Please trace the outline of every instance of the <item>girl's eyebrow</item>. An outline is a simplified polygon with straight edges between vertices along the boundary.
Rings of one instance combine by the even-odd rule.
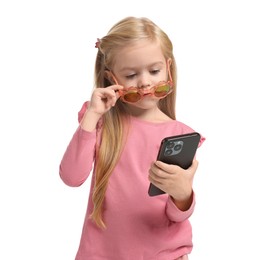
[[[134,67],[123,67],[118,71],[121,72],[131,70],[135,70],[138,68]],[[159,65],[163,65],[165,63],[161,61],[157,61],[159,62],[155,62],[153,63],[148,65],[147,67],[151,67]]]

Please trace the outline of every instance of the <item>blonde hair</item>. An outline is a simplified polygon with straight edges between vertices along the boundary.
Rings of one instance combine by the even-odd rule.
[[[158,104],[160,110],[173,119],[175,119],[176,82],[177,78],[176,65],[173,53],[173,47],[171,42],[166,33],[162,31],[159,27],[150,20],[146,18],[126,17],[114,25],[109,31],[107,35],[100,39],[98,46],[98,51],[95,64],[95,87],[106,87],[113,84],[106,77],[106,70],[111,71],[114,64],[115,58],[118,53],[120,48],[137,41],[141,39],[148,39],[152,41],[159,41],[161,48],[166,60],[170,58],[171,62],[170,71],[173,79],[174,91],[166,97],[160,100]],[[104,200],[109,178],[119,159],[123,147],[123,143],[126,137],[128,121],[127,105],[118,99],[115,106],[102,116],[102,129],[100,139],[101,139],[100,146],[97,153],[95,165],[95,173],[94,186],[92,198],[94,206],[91,217],[96,224],[102,228],[106,228],[103,218],[103,210]]]

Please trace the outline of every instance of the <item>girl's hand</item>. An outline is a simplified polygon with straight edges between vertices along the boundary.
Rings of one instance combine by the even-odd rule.
[[[149,181],[159,188],[164,191],[172,197],[174,201],[178,208],[182,210],[186,210],[190,207],[192,200],[192,194],[193,192],[192,187],[194,176],[198,166],[198,161],[194,159],[192,164],[189,168],[185,170],[178,166],[174,165],[167,164],[160,161],[157,161],[153,163],[149,171]]]
[[[123,89],[123,87],[118,85],[114,85],[104,88],[97,88],[93,91],[90,102],[84,115],[80,123],[81,128],[87,131],[93,131],[96,127],[98,122],[102,115],[108,111],[109,110],[115,105],[118,98],[119,98],[119,94],[117,90]]]
[[[109,110],[111,109],[111,107],[115,106],[116,102],[119,97],[119,94],[117,90],[123,89],[123,87],[118,85],[114,85],[104,88],[97,88],[93,91],[89,105],[87,109],[88,111],[92,112],[101,116]]]

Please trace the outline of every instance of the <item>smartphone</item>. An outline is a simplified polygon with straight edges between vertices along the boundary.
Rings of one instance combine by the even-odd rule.
[[[194,158],[199,144],[200,138],[200,134],[196,132],[181,135],[171,136],[164,138],[161,142],[160,148],[157,156],[157,160],[170,164],[178,165],[184,169],[186,169],[190,167]],[[148,194],[151,196],[155,196],[166,193],[151,183],[148,190]]]

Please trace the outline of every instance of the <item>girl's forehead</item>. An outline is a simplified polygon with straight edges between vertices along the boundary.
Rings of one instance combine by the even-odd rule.
[[[147,40],[145,39],[146,40],[141,40],[137,42],[130,44],[118,49],[116,54],[115,56],[114,67],[113,69],[117,71],[123,70],[125,68],[132,68],[146,66],[150,64],[165,63],[165,58],[162,51],[160,44],[156,41]]]

